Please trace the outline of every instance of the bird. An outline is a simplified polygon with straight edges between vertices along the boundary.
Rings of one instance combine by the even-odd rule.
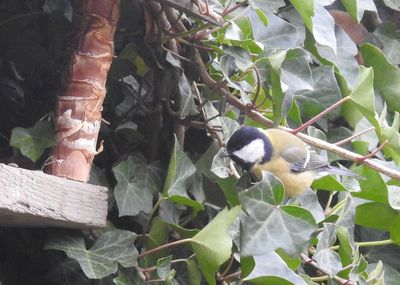
[[[285,195],[288,197],[294,197],[300,195],[310,187],[314,179],[331,174],[353,176],[357,176],[356,174],[348,170],[332,166],[314,151],[305,143],[296,136],[286,131],[275,128],[265,129],[248,126],[243,126],[234,132],[228,140],[226,146],[225,153],[221,156],[230,158],[244,170],[248,171],[255,180],[262,180],[262,171],[267,171],[271,173],[281,181],[285,189]]]

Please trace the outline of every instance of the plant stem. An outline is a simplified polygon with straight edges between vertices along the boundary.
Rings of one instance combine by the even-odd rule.
[[[304,262],[312,266],[323,273],[328,275],[324,270],[320,268],[318,264],[312,259],[310,258],[306,255],[302,253],[301,256]],[[351,280],[345,279],[338,276],[332,276],[331,279],[336,281],[337,282],[342,285],[355,285]]]
[[[240,270],[237,271],[231,274],[227,275],[220,280],[222,281],[227,281],[231,279],[238,278],[240,278],[241,272]]]
[[[328,280],[330,279],[329,275],[323,275],[325,276],[314,277],[310,277],[311,280],[315,282],[329,281]]]
[[[176,241],[161,245],[161,246],[151,249],[141,253],[139,256],[139,258],[143,258],[145,256],[149,255],[167,248],[173,247],[178,245],[191,242],[192,240],[191,238],[187,238],[187,239],[178,240]]]
[[[364,134],[370,131],[375,129],[375,127],[371,127],[369,128],[368,128],[364,130],[354,134],[351,136],[347,138],[342,140],[335,143],[334,145],[338,146],[342,145],[351,141],[355,138]]]
[[[360,158],[358,162],[361,163],[362,163],[367,159],[371,158],[377,153],[383,149],[385,145],[389,142],[387,138],[379,147],[367,155],[366,155],[361,158]]]
[[[161,203],[164,199],[162,195],[160,195],[159,198],[153,208],[148,218],[148,220],[145,224],[143,228],[143,233],[147,233],[150,227],[151,222]],[[144,242],[145,237],[146,239],[146,234],[143,234],[140,239],[137,243],[136,246],[141,246]]]
[[[151,272],[157,269],[157,266],[153,266],[151,267],[143,268],[139,268],[140,271],[145,272]],[[176,259],[171,261],[171,264],[173,264],[181,262],[187,262],[187,260],[188,260],[193,256],[195,255],[193,255],[191,256],[186,259]]]
[[[355,246],[356,245],[359,247],[368,247],[377,246],[381,246],[393,244],[395,243],[390,239],[386,239],[388,240],[371,241],[367,242],[355,242]],[[334,246],[330,247],[331,250],[337,250],[339,249],[339,245]]]
[[[302,131],[307,128],[327,114],[337,107],[346,102],[350,100],[352,98],[349,96],[343,98],[326,109],[308,121],[297,128],[291,131],[292,134],[296,134]]]
[[[330,192],[327,203],[326,204],[324,212],[325,216],[327,216],[330,212],[331,209],[330,208],[334,194],[336,193],[334,192]]]

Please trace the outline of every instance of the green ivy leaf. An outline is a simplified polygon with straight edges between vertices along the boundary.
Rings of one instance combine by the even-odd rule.
[[[189,259],[190,260],[186,260],[186,263],[188,271],[188,277],[189,285],[201,285],[202,278],[201,273],[199,269],[199,267],[195,260]]]
[[[113,168],[113,172],[117,181],[114,191],[115,198],[117,203],[120,216],[130,215],[131,216],[135,216],[141,211],[149,214],[153,206],[152,204],[153,198],[153,192],[156,192],[160,187],[161,180],[159,164],[158,162],[147,164],[144,158],[140,155],[127,157],[129,158],[121,162]]]
[[[232,240],[227,231],[237,217],[240,211],[240,206],[236,206],[230,210],[224,209],[208,224],[198,233],[192,238],[191,244],[195,253],[200,266],[200,268],[207,281],[210,285],[216,284],[215,278],[215,274],[219,269],[220,265],[227,261],[231,255]]]
[[[365,0],[361,1],[353,0],[342,0],[342,2],[348,12],[352,17],[352,18],[358,22],[360,22],[363,16],[365,11],[372,11],[377,12],[376,7],[373,0]]]
[[[390,232],[390,236],[391,240],[397,244],[400,244],[400,215],[398,215],[393,221],[391,225]]]
[[[288,267],[278,254],[272,251],[263,255],[258,255],[253,257],[255,264],[254,268],[251,272],[244,280],[252,284],[257,284],[262,285],[266,284],[283,285],[289,285],[293,284],[300,285],[306,285],[305,281]]]
[[[373,34],[382,42],[383,46],[383,52],[392,64],[396,65],[400,64],[400,35],[393,22],[388,22],[379,27]]]
[[[19,149],[23,155],[35,162],[43,153],[46,148],[56,145],[55,135],[51,123],[47,121],[42,120],[37,122],[32,128],[24,128],[18,127],[13,129],[11,135],[10,144],[11,146]]]
[[[254,40],[264,46],[264,51],[279,49],[285,50],[296,47],[300,45],[300,37],[299,32],[296,27],[281,18],[270,12],[265,13],[268,20],[268,26],[266,26],[255,11],[251,11],[248,15],[251,24]]]
[[[187,193],[187,191],[189,188],[189,180],[194,173],[196,172],[196,168],[191,161],[187,156],[181,149],[178,142],[175,136],[175,142],[168,169],[166,180],[164,186],[163,194],[171,201],[184,205],[189,206],[197,210],[203,209],[203,205],[196,201],[191,199]]]
[[[169,255],[158,260],[157,263],[157,273],[158,277],[164,280],[173,278],[173,276],[171,276],[171,269],[172,255]]]
[[[84,239],[80,235],[64,234],[61,236],[54,237],[47,242],[44,249],[52,249],[64,251],[68,257],[77,260],[86,276],[92,279],[99,279],[114,273],[118,270],[118,263],[125,267],[132,267],[137,265],[138,250],[132,245],[137,236],[135,233],[129,231],[119,230],[113,230],[103,233],[90,249],[86,249]]]
[[[396,111],[400,110],[400,93],[396,91],[400,89],[400,72],[399,68],[389,63],[387,59],[380,50],[376,47],[369,44],[363,44],[360,49],[362,53],[364,60],[366,66],[371,66],[374,71],[374,87],[378,89],[381,95],[386,102],[388,107],[391,111]]]
[[[318,236],[318,242],[315,254],[314,253],[313,258],[323,270],[331,276],[335,276],[342,269],[341,260],[339,254],[329,248],[336,243],[336,231],[335,224],[329,223],[324,223],[324,227],[322,232]]]
[[[381,175],[377,172],[367,167],[363,166],[360,166],[352,170],[356,173],[365,178],[358,181],[362,192],[352,193],[353,196],[358,197],[369,200],[382,203],[387,203],[388,199],[388,193],[387,186]]]
[[[360,65],[360,70],[359,77],[357,81],[351,94],[350,95],[351,101],[364,116],[368,119],[371,124],[375,126],[375,128],[379,129],[379,124],[375,117],[375,99],[373,87],[374,74],[372,68],[366,68]]]
[[[380,230],[389,231],[394,220],[398,216],[397,211],[393,210],[389,205],[373,202],[357,205],[355,219],[356,224],[363,226],[372,228]]]
[[[262,255],[274,250],[281,248],[288,254],[292,256],[300,253],[308,244],[311,235],[316,228],[315,222],[311,213],[304,209],[296,206],[288,206],[272,205],[267,202],[271,200],[274,190],[265,185],[265,187],[253,188],[245,192],[240,193],[239,198],[247,215],[245,215],[242,221],[241,246],[241,255],[246,256]]]
[[[120,268],[118,271],[117,275],[113,280],[113,282],[117,285],[128,285],[132,284],[139,285],[145,285],[144,275],[143,278],[140,277],[136,269],[132,268],[128,269]]]
[[[184,117],[198,114],[199,113],[196,107],[192,90],[189,82],[186,77],[184,73],[182,73],[178,81],[178,87],[180,91],[181,98],[180,107],[180,116]]]
[[[269,11],[274,12],[278,10],[280,8],[285,6],[286,5],[284,1],[282,0],[249,0],[249,3],[253,9],[260,9],[264,11],[265,12]]]

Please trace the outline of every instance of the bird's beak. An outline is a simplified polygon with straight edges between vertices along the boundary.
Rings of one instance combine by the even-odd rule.
[[[220,157],[223,158],[230,157],[230,155],[226,149],[225,149],[221,152]]]

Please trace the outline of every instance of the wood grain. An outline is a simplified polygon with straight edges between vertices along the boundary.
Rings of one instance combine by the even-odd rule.
[[[0,164],[0,224],[10,226],[19,226],[46,227],[50,226],[72,228],[93,228],[104,227],[106,223],[107,209],[107,188],[67,179],[46,174],[40,171],[33,171],[11,166]]]

